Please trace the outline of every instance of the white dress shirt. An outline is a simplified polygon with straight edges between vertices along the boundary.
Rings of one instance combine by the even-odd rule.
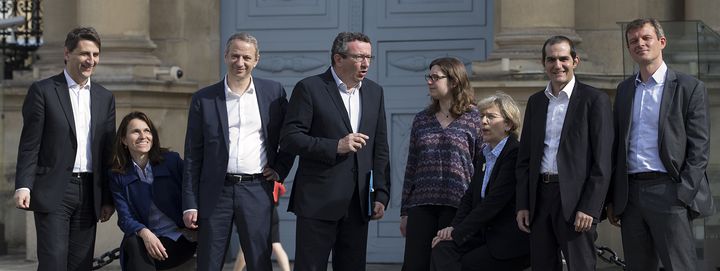
[[[348,115],[350,121],[351,127],[353,132],[357,132],[359,125],[360,121],[361,109],[360,94],[359,94],[362,83],[362,80],[355,87],[348,89],[346,84],[339,78],[331,66],[331,71],[338,88],[341,97]]]
[[[659,151],[658,131],[659,131],[659,116],[667,68],[666,64],[663,62],[656,72],[646,82],[642,82],[639,73],[636,78],[635,83],[636,88],[633,102],[632,113],[632,120],[629,133],[628,162],[628,173],[633,173],[654,171],[667,172],[660,158]]]
[[[70,100],[72,107],[74,120],[76,131],[77,147],[73,169],[73,173],[92,172],[91,146],[92,138],[90,132],[91,118],[90,95],[90,79],[87,80],[86,84],[82,86],[75,82],[69,75],[66,70],[63,71],[68,84]]]
[[[551,83],[548,84],[544,92],[549,101],[546,119],[546,126],[544,144],[544,150],[541,165],[541,173],[558,174],[557,159],[557,154],[562,130],[570,98],[572,94],[575,84],[575,78],[573,77],[559,92],[557,97],[553,95]]]
[[[262,129],[262,125],[256,91],[254,84],[252,81],[245,92],[241,96],[231,91],[227,83],[227,75],[225,81],[226,107],[227,107],[229,136],[229,155],[227,173],[238,174],[253,174],[262,173],[263,168],[267,163],[267,158],[265,150],[265,140]]]

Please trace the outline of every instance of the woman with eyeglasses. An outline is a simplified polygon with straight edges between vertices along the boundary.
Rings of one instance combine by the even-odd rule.
[[[194,233],[184,227],[182,217],[183,213],[181,205],[182,171],[183,163],[178,153],[161,148],[158,133],[150,119],[143,112],[131,112],[123,118],[118,129],[112,159],[112,170],[109,184],[118,214],[118,225],[125,234],[120,247],[122,270],[164,270],[179,266],[195,255],[196,245]]]
[[[429,66],[430,72],[425,76],[432,104],[415,116],[412,126],[402,195],[400,231],[406,237],[403,271],[429,270],[432,241],[438,231],[448,226],[454,217],[462,196],[468,187],[476,167],[476,160],[482,156],[481,148],[482,142],[481,119],[473,100],[473,94],[464,64],[459,59],[446,57],[433,60]]]
[[[476,168],[470,187],[463,197],[459,208],[450,226],[439,231],[433,241],[432,262],[431,270],[444,271],[477,270],[495,270],[520,271],[530,266],[528,234],[523,232],[516,226],[515,195],[516,184],[515,169],[519,146],[518,139],[518,131],[521,120],[520,111],[514,101],[509,95],[500,92],[482,100],[478,104],[483,126],[483,140],[485,144],[482,155],[483,166]]]

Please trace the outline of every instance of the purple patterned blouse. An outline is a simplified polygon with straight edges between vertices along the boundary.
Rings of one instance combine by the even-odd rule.
[[[427,109],[416,114],[412,125],[406,169],[402,194],[401,216],[407,215],[407,210],[412,207],[424,205],[440,205],[458,207],[461,199],[471,180],[476,162],[482,157],[482,128],[480,114],[476,107],[472,107],[470,111],[465,112],[443,129],[435,116]]]

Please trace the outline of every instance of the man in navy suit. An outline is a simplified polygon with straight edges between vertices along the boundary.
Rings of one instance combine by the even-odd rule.
[[[331,53],[332,66],[324,73],[306,78],[296,84],[290,100],[281,139],[281,149],[300,156],[299,164],[292,188],[289,209],[297,215],[295,270],[326,270],[328,257],[332,250],[333,270],[365,270],[368,219],[381,219],[389,198],[387,169],[388,165],[388,148],[383,94],[383,90],[377,83],[365,78],[373,57],[369,38],[361,33],[341,32],[334,40]],[[370,196],[369,181],[372,175],[375,199]]]
[[[189,110],[185,147],[185,161],[183,187],[183,219],[186,227],[199,230],[197,270],[221,270],[230,235],[232,224],[234,220],[247,263],[248,270],[272,270],[270,229],[272,209],[272,190],[274,181],[284,179],[292,166],[293,156],[278,150],[278,141],[287,103],[285,90],[280,83],[251,76],[260,56],[257,40],[247,33],[236,33],[227,40],[224,58],[228,70],[224,80],[200,90],[193,95]]]
[[[631,76],[618,85],[614,112],[615,134],[615,164],[611,188],[608,200],[608,218],[613,225],[621,226],[622,239],[628,270],[658,270],[658,259],[663,263],[665,270],[698,270],[691,219],[708,216],[714,213],[713,203],[706,172],[709,158],[710,128],[709,99],[704,83],[693,77],[673,70],[665,64],[662,53],[667,41],[660,23],[654,19],[639,19],[627,24],[625,35],[629,54],[639,67],[638,73]]]
[[[105,222],[113,215],[114,209],[106,175],[111,154],[115,128],[115,101],[112,93],[96,82],[91,82],[90,77],[99,61],[101,44],[99,34],[92,27],[82,27],[71,30],[66,37],[64,50],[65,68],[63,72],[55,76],[33,83],[27,93],[22,110],[24,124],[19,145],[14,196],[17,208],[32,210],[34,214],[37,237],[38,270],[91,270],[97,220]]]
[[[613,132],[611,106],[608,95],[588,85],[579,82],[573,73],[580,61],[572,41],[565,36],[555,36],[548,39],[543,46],[542,59],[546,74],[550,80],[545,90],[535,93],[528,99],[517,163],[517,225],[522,230],[530,234],[532,270],[562,270],[560,249],[567,263],[568,270],[595,270],[596,258],[594,245],[596,225],[599,220],[610,179]]]

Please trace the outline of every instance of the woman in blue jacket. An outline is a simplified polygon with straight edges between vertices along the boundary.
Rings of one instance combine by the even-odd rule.
[[[192,232],[184,228],[181,206],[182,172],[182,160],[177,153],[161,148],[158,134],[151,120],[143,112],[131,112],[123,118],[117,132],[112,163],[110,186],[118,216],[118,225],[125,234],[121,246],[121,265],[124,270],[161,270],[176,267],[194,256],[196,245]]]

